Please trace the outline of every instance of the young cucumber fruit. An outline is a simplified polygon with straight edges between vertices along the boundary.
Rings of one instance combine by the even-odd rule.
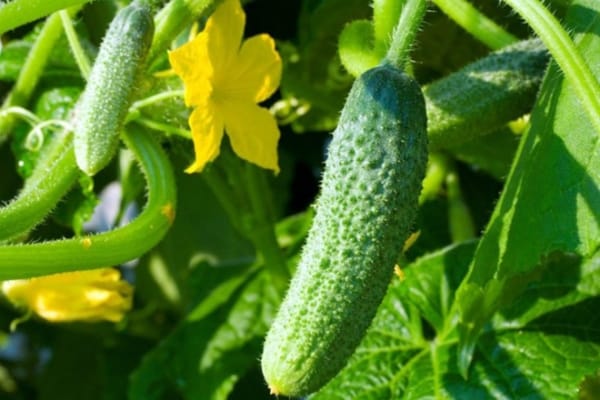
[[[120,10],[111,23],[103,41],[91,72],[85,89],[76,108],[74,118],[74,141],[76,161],[80,169],[89,175],[93,175],[106,166],[115,154],[119,141],[119,134],[122,127],[141,67],[151,44],[154,30],[153,20],[149,7],[134,2],[128,6]]]
[[[393,66],[383,65],[367,71],[356,80],[350,92],[331,142],[322,180],[321,193],[316,203],[316,214],[291,285],[266,339],[262,356],[263,373],[272,393],[293,396],[302,396],[318,390],[341,370],[365,334],[388,287],[395,262],[409,233],[415,216],[427,159],[426,111],[421,89],[415,81]]]

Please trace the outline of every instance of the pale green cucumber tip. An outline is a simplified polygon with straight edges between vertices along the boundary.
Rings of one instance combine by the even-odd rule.
[[[85,157],[78,157],[76,153],[76,163],[78,167],[82,172],[91,177],[95,175],[97,173],[99,169],[92,166]]]

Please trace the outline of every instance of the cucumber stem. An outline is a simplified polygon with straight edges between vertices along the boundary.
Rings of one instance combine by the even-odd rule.
[[[410,49],[423,18],[426,11],[426,0],[407,0],[403,8],[398,22],[392,33],[392,40],[384,61],[389,63],[403,70],[408,60]]]
[[[574,89],[596,131],[600,136],[600,84],[567,33],[550,11],[537,0],[502,0],[510,6],[529,24],[544,43]]]
[[[280,295],[284,294],[291,277],[287,268],[286,260],[278,243],[275,231],[275,220],[273,213],[271,190],[266,179],[264,171],[258,167],[240,159],[234,154],[230,147],[227,145],[222,147],[218,161],[214,163],[201,174],[225,210],[233,225],[243,236],[250,240],[262,258],[263,263]]]
[[[11,107],[18,106],[25,106],[28,102],[32,93],[36,86],[52,52],[62,32],[61,21],[59,13],[55,13],[46,20],[42,29],[30,50],[28,55],[16,81],[12,89],[5,99],[0,110],[5,110]],[[5,114],[0,117],[0,144],[8,137],[12,130],[16,121],[13,115]],[[0,7],[0,32],[2,20],[8,18],[3,16],[2,11],[16,3],[24,3],[20,1],[15,1]]]
[[[74,57],[82,75],[87,82],[90,73],[91,67],[90,62],[83,48],[76,32],[70,15],[66,10],[61,10],[59,13],[68,42]]]
[[[158,143],[135,126],[129,126],[123,137],[126,144],[132,151],[139,162],[143,173],[147,181],[148,199],[145,208],[137,218],[127,225],[102,234],[83,237],[29,244],[0,246],[0,280],[27,278],[47,274],[96,268],[112,265],[117,265],[136,258],[148,251],[160,241],[172,224],[175,215],[176,193],[172,168],[169,160]]]
[[[391,34],[398,20],[405,2],[405,0],[375,0],[372,2],[373,12],[373,26],[376,52],[379,52],[381,48],[381,55],[389,48],[391,38]]]
[[[518,41],[519,39],[504,29],[479,11],[466,0],[433,0],[437,7],[439,8],[455,22],[475,38],[486,45],[495,51]]]
[[[0,36],[15,28],[45,16],[62,9],[77,5],[82,5],[92,0],[15,0],[8,2],[3,2],[0,6]]]
[[[254,228],[250,238],[263,257],[264,264],[281,296],[284,294],[291,277],[288,271],[285,258],[277,241],[275,233],[275,219],[272,213],[271,192],[265,176],[264,171],[253,165],[244,163],[246,188],[250,202],[253,214]]]
[[[0,208],[0,242],[7,241],[24,236],[33,228],[40,223],[74,184],[79,176],[79,171],[75,163],[72,142],[72,134],[63,132],[59,134],[49,146],[48,151],[38,163],[32,175],[29,177],[19,195],[4,207]]]

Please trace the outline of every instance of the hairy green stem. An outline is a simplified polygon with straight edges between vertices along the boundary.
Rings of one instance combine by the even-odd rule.
[[[105,233],[76,238],[38,243],[0,246],[0,280],[18,279],[54,273],[97,268],[119,264],[137,258],[155,246],[166,233],[172,224],[175,215],[176,191],[172,168],[169,160],[157,142],[134,126],[128,126],[128,131],[122,136],[125,142],[135,155],[147,180],[148,198],[145,208],[139,216],[127,225]]]
[[[373,27],[376,52],[379,53],[384,54],[389,47],[392,35],[391,35],[401,13],[406,0],[375,0],[372,2],[373,12]]]
[[[423,19],[427,7],[426,0],[407,0],[401,12],[399,21],[393,31],[391,43],[385,58],[385,61],[390,63],[403,70],[408,60],[411,46]]]
[[[244,181],[248,197],[252,208],[254,224],[252,233],[250,237],[261,254],[263,258],[265,265],[281,295],[284,294],[291,277],[288,271],[285,258],[277,241],[275,233],[275,219],[272,213],[272,206],[271,191],[265,177],[265,171],[251,164],[247,164],[242,166],[245,170]]]
[[[502,0],[515,10],[533,29],[542,40],[574,89],[598,134],[600,135],[600,84],[565,30],[547,8],[537,0]]]
[[[159,131],[163,131],[167,135],[175,135],[187,139],[192,140],[191,132],[189,130],[176,127],[170,124],[165,123],[142,117],[134,118],[135,122],[152,129]]]
[[[182,98],[183,100],[184,94],[184,90],[170,90],[153,95],[146,98],[141,99],[132,103],[129,112],[135,112],[144,107],[149,106],[161,101],[171,99],[175,97]]]
[[[433,0],[434,3],[446,14],[460,26],[478,40],[492,49],[496,50],[509,45],[518,41],[518,38],[506,31],[500,26],[480,12],[466,0]]]
[[[13,240],[24,236],[44,219],[74,184],[79,176],[79,171],[75,163],[72,141],[72,134],[63,132],[56,135],[46,151],[39,160],[33,173],[27,180],[19,195],[7,205],[0,209],[0,242]]]
[[[67,37],[73,55],[84,79],[87,80],[90,74],[91,66],[89,59],[87,57],[76,32],[70,15],[66,10],[61,10],[59,13],[65,33]]]
[[[3,2],[0,6],[0,36],[10,30],[45,16],[62,9],[77,5],[82,5],[92,0],[15,0],[8,2]]]
[[[273,213],[271,190],[266,179],[264,170],[237,157],[229,146],[225,145],[222,149],[217,165],[212,166],[217,171],[207,170],[202,174],[207,176],[207,181],[219,199],[229,215],[235,227],[247,238],[252,242],[258,253],[262,256],[265,268],[269,271],[275,285],[282,296],[287,288],[290,278],[285,258],[275,236],[275,220]],[[223,171],[219,175],[218,171]]]

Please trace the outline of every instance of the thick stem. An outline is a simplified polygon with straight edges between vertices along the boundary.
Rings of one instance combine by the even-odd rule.
[[[0,36],[10,30],[50,14],[56,11],[76,5],[82,5],[92,0],[15,0],[8,2],[4,2],[0,6]]]
[[[79,171],[75,163],[72,140],[72,134],[60,133],[53,141],[47,151],[38,162],[32,175],[26,182],[24,187],[17,197],[4,207],[0,209],[0,242],[18,238],[24,236],[45,218],[78,179]]]
[[[270,273],[274,283],[281,294],[285,293],[290,277],[285,258],[277,241],[275,233],[275,220],[272,214],[271,193],[269,186],[264,175],[265,171],[251,164],[242,165],[245,170],[245,185],[252,209],[254,225],[253,233],[250,237],[261,254],[266,268]]]
[[[119,264],[139,257],[157,244],[170,228],[175,215],[176,191],[173,173],[170,162],[158,143],[136,127],[130,127],[129,131],[122,137],[140,163],[141,169],[147,180],[148,198],[145,209],[137,218],[127,225],[109,232],[91,236],[31,244],[0,246],[0,280],[27,278],[54,273],[97,268]]]
[[[426,9],[426,0],[407,0],[403,8],[398,22],[392,34],[392,38],[390,47],[387,52],[385,60],[398,68],[403,69],[408,60],[411,46],[423,19]]]
[[[73,25],[71,17],[66,10],[61,10],[59,13],[65,33],[67,37],[71,50],[82,75],[86,81],[89,76],[91,68],[90,62],[82,47]]]
[[[405,2],[405,0],[375,0],[372,2],[373,12],[373,26],[375,41],[375,46],[378,50],[381,49],[384,53],[389,47],[393,30],[398,20]]]

